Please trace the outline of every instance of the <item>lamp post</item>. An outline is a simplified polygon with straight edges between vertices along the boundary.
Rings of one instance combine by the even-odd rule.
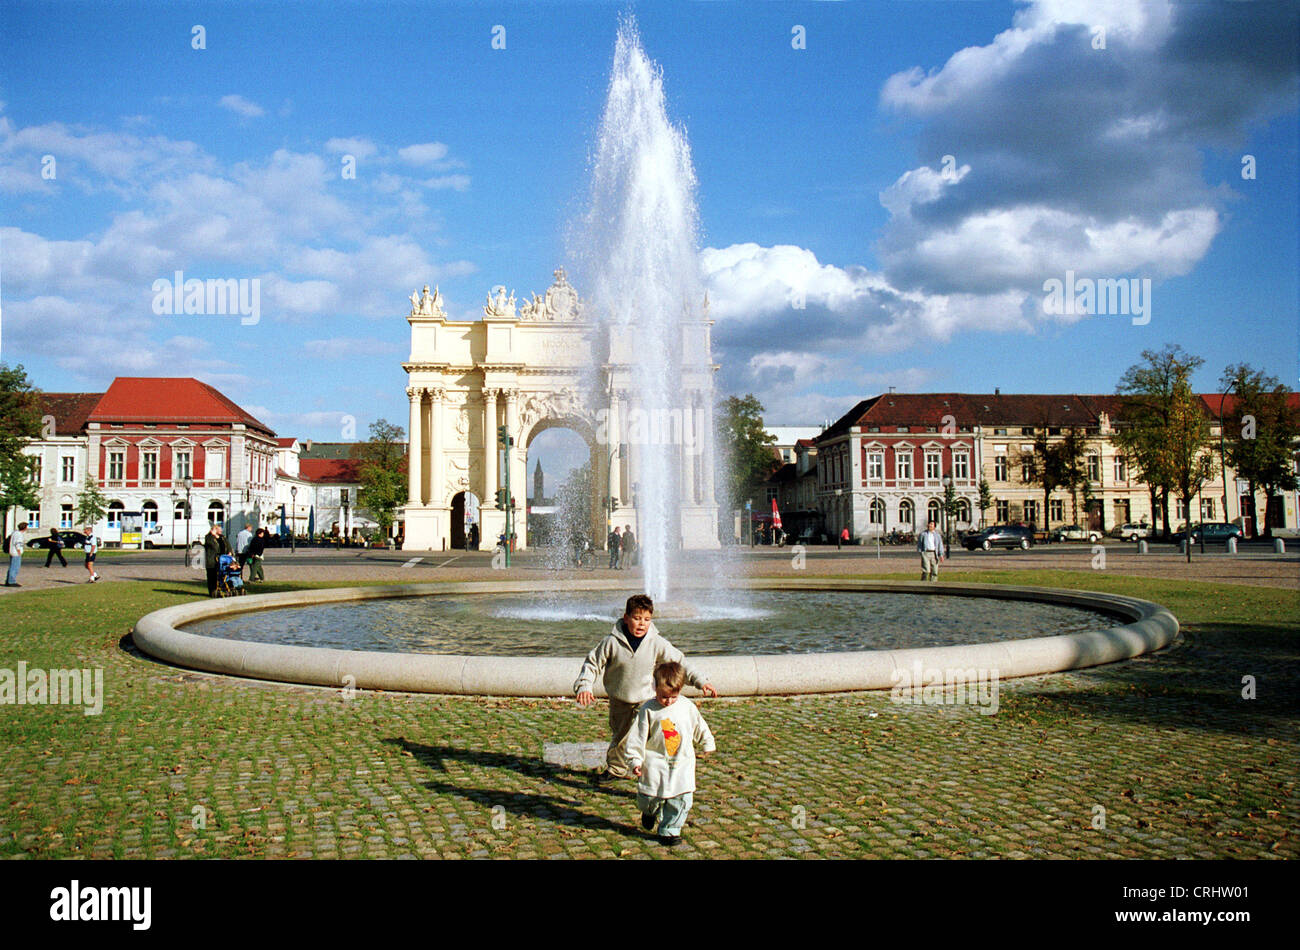
[[[185,489],[186,546],[185,553],[186,563],[188,563],[191,541],[191,524],[192,520],[191,495],[193,484],[193,480],[190,475],[186,475],[183,480],[183,485]]]
[[[1223,409],[1227,394],[1233,390],[1238,383],[1234,378],[1221,396],[1219,411],[1220,449],[1221,471],[1223,490],[1223,515],[1225,522],[1230,523],[1228,499],[1227,477],[1223,417]],[[1189,503],[1189,516],[1188,521],[1190,525],[1190,500]]]
[[[291,486],[290,492],[291,496],[292,515],[291,538],[291,554],[296,554],[296,497],[298,490],[297,486]]]
[[[951,509],[954,503],[955,494],[952,476],[950,474],[943,477],[944,493],[944,502],[942,508],[944,519],[944,549],[946,553],[951,545]]]

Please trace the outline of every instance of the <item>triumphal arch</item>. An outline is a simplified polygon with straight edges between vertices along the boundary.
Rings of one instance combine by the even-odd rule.
[[[681,321],[680,382],[673,407],[644,406],[638,381],[643,373],[635,329],[598,322],[559,268],[549,289],[518,305],[503,285],[492,288],[479,321],[448,320],[439,291],[426,286],[410,296],[411,355],[407,362],[409,410],[409,498],[405,509],[404,550],[445,550],[463,546],[463,516],[466,492],[480,503],[480,546],[490,548],[505,528],[507,511],[497,500],[509,472],[517,547],[527,547],[526,470],[527,448],[538,434],[553,426],[572,429],[590,449],[592,539],[602,545],[607,524],[632,525],[638,536],[644,528],[638,517],[636,488],[647,465],[672,473],[678,534],[668,544],[693,549],[718,547],[716,503],[714,499],[713,378],[717,367],[712,361],[707,299],[694,317]],[[497,435],[503,425],[514,444],[503,449]]]

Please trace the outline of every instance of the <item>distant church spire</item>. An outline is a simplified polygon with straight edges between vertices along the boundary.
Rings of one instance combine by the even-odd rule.
[[[543,485],[544,480],[542,466],[539,458],[537,462],[534,474],[534,479],[533,494],[534,504],[542,504],[544,500]]]

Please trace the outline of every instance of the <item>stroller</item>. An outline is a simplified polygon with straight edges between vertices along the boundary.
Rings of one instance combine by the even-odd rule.
[[[246,594],[242,576],[242,568],[234,556],[226,554],[221,554],[218,559],[218,577],[217,592],[220,597],[239,596]]]

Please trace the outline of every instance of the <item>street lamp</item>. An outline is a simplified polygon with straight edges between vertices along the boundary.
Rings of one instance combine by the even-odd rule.
[[[290,492],[291,496],[292,516],[291,539],[291,554],[296,554],[296,497],[298,490],[297,486],[291,486]]]
[[[1224,443],[1223,409],[1227,394],[1233,390],[1238,383],[1234,378],[1221,396],[1219,413],[1221,472],[1223,488],[1223,516],[1225,522],[1230,523],[1228,500],[1228,493],[1226,471],[1226,459]],[[1188,522],[1190,527],[1190,499],[1189,501]],[[1204,533],[1202,530],[1202,542]]]
[[[942,508],[944,519],[944,548],[946,553],[951,547],[951,508],[954,503],[953,477],[949,474],[943,477],[944,493],[944,502]]]

